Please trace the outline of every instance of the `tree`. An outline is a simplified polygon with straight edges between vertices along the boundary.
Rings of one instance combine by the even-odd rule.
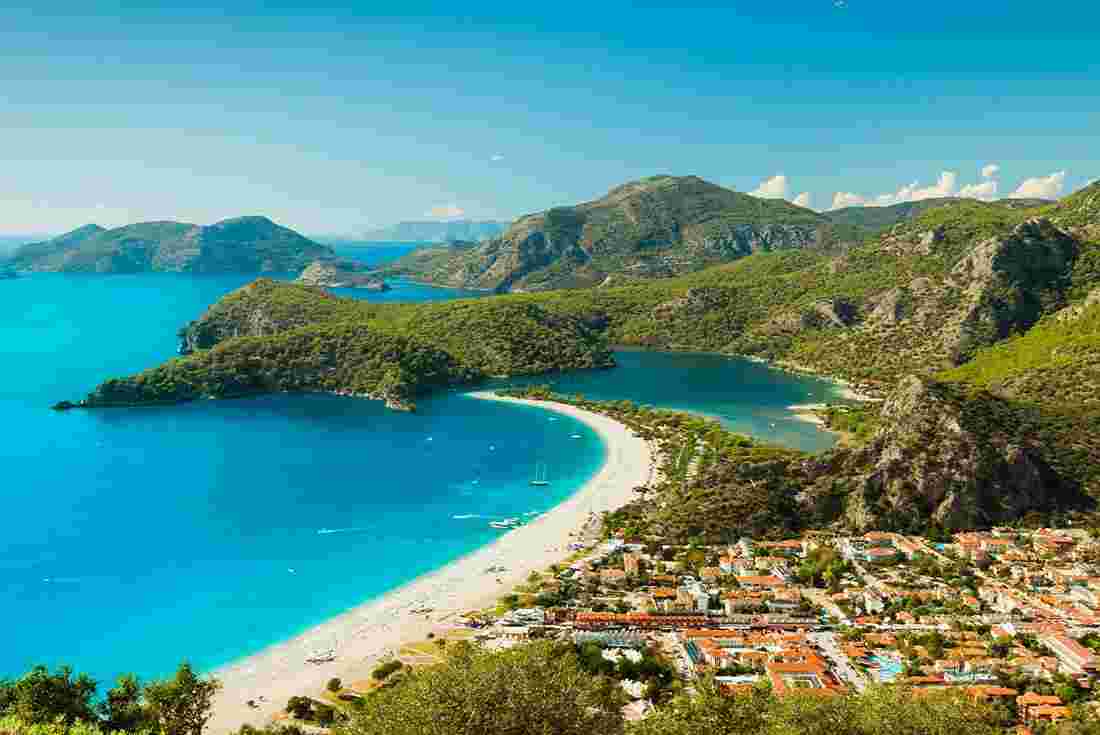
[[[0,714],[10,713],[31,724],[53,722],[60,720],[67,724],[83,721],[93,721],[97,719],[93,703],[97,683],[84,673],[74,677],[71,667],[62,666],[53,674],[45,666],[37,666],[15,682],[0,682]]]
[[[100,703],[100,713],[104,720],[105,729],[109,732],[136,732],[142,729],[147,721],[146,714],[143,703],[143,691],[140,683],[134,675],[128,674],[118,678],[116,686],[108,691],[104,701]]]
[[[196,675],[191,666],[186,662],[181,664],[173,678],[148,684],[145,690],[145,699],[150,720],[159,728],[160,735],[200,735],[206,723],[210,718],[213,698],[222,685],[214,678],[202,678]]]
[[[335,693],[340,691],[342,687],[342,682],[340,678],[334,677],[329,680],[326,687],[329,692]]]
[[[353,710],[350,721],[335,730],[340,735],[510,735],[514,733],[552,733],[556,735],[615,735],[623,730],[616,686],[607,678],[590,676],[579,667],[572,647],[548,642],[538,642],[501,652],[484,652],[465,643],[454,644],[446,662],[411,672],[399,685],[379,691]]]
[[[293,696],[288,701],[285,711],[300,720],[311,720],[313,712],[313,703],[310,698],[303,696]]]

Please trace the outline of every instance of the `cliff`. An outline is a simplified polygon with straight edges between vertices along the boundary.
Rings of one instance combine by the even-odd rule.
[[[430,259],[416,254],[396,262],[393,271],[448,286],[506,291],[532,291],[599,284],[611,274],[663,276],[695,270],[706,265],[732,260],[752,253],[787,249],[824,248],[860,238],[852,228],[836,228],[824,216],[781,200],[759,199],[711,184],[696,177],[657,176],[619,186],[597,200],[520,217],[502,235],[474,248],[456,250],[443,257],[437,248]]]
[[[205,226],[173,222],[148,222],[107,230],[95,225],[88,225],[49,241],[26,245],[16,250],[9,261],[12,266],[21,270],[101,273],[167,271],[204,273],[227,272],[290,272],[299,270],[314,259],[333,257],[332,248],[314,242],[263,217],[240,217]]]

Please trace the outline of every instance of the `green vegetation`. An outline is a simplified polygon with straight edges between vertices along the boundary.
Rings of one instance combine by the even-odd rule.
[[[485,653],[463,642],[448,646],[446,662],[408,672],[399,684],[377,691],[359,705],[353,705],[349,723],[337,726],[338,735],[510,735],[522,733],[543,733],[559,735],[611,735],[622,730],[618,694],[612,680],[592,676],[582,670],[572,649],[551,643],[535,643],[500,653]]]
[[[917,698],[906,688],[872,688],[863,694],[831,697],[818,696],[811,693],[794,693],[780,698],[760,690],[736,696],[724,696],[713,683],[704,682],[698,686],[698,696],[682,698],[627,728],[627,735],[896,735],[900,733],[915,735],[950,735],[954,733],[973,735],[1001,735],[1014,730],[997,711],[989,707],[972,703],[956,693],[931,693]]]
[[[173,222],[148,222],[107,230],[95,225],[88,225],[49,241],[25,245],[12,254],[11,265],[20,269],[40,271],[90,272],[134,272],[157,271],[214,272],[283,272],[299,270],[314,259],[332,257],[335,253],[330,247],[316,243],[263,217],[242,217],[204,226]]]
[[[13,735],[91,735],[114,733],[122,735],[200,735],[210,715],[212,698],[221,686],[215,679],[199,677],[188,664],[183,663],[171,679],[150,682],[142,686],[134,676],[123,676],[101,701],[96,699],[96,682],[84,674],[74,676],[71,669],[63,667],[52,673],[44,667],[37,667],[16,681],[0,681],[0,735],[7,735],[4,727],[11,727]]]
[[[107,381],[88,397],[85,405],[106,406],[193,400],[200,397],[230,397],[281,391],[323,391],[372,396],[406,408],[416,396],[450,384],[470,383],[489,376],[508,376],[610,366],[612,362],[605,340],[578,318],[556,314],[530,303],[482,300],[386,307],[332,297],[318,288],[260,280],[226,297],[183,333],[184,342],[198,351],[131,378]],[[247,334],[256,323],[259,334]],[[226,334],[246,335],[225,340]]]

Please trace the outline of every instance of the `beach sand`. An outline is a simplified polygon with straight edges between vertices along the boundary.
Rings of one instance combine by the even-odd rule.
[[[488,607],[523,582],[532,570],[542,570],[569,555],[570,533],[578,533],[592,514],[617,509],[631,500],[634,488],[650,483],[655,461],[647,442],[613,419],[562,404],[506,398],[483,392],[468,394],[477,398],[535,405],[576,418],[596,431],[607,448],[606,462],[596,475],[571,497],[528,524],[503,534],[499,540],[382,596],[327,621],[294,638],[212,672],[222,683],[207,732],[216,735],[236,731],[242,724],[267,725],[293,695],[320,696],[328,679],[338,677],[347,682],[367,679],[380,656],[397,651],[401,644],[424,640],[430,632],[442,632],[455,623],[463,612]],[[314,665],[304,660],[316,652],[333,649],[335,660]],[[490,566],[506,567],[505,572],[485,573]],[[412,609],[433,608],[430,614],[412,613]],[[247,700],[255,700],[259,707],[248,707]],[[386,562],[375,553],[374,562]]]

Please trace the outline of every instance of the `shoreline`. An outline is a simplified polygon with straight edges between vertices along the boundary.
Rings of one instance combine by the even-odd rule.
[[[592,515],[619,508],[632,500],[634,487],[648,484],[655,469],[655,458],[648,443],[622,424],[606,416],[558,403],[501,397],[487,391],[465,393],[474,399],[534,406],[580,420],[597,433],[606,448],[606,460],[598,472],[569,497],[528,524],[503,534],[500,538],[379,597],[367,601],[296,636],[210,672],[222,682],[207,731],[213,735],[235,732],[242,725],[262,726],[270,723],[292,695],[320,695],[328,678],[339,677],[346,683],[367,679],[379,659],[406,643],[425,640],[428,634],[454,626],[464,612],[488,607],[525,580],[531,571],[541,570],[569,556],[570,536],[580,531]],[[306,663],[305,659],[319,650],[334,649],[336,660],[320,664]],[[507,571],[487,573],[487,567],[504,566]],[[429,614],[411,612],[424,607],[433,608]],[[259,706],[251,709],[246,701],[254,699]]]

